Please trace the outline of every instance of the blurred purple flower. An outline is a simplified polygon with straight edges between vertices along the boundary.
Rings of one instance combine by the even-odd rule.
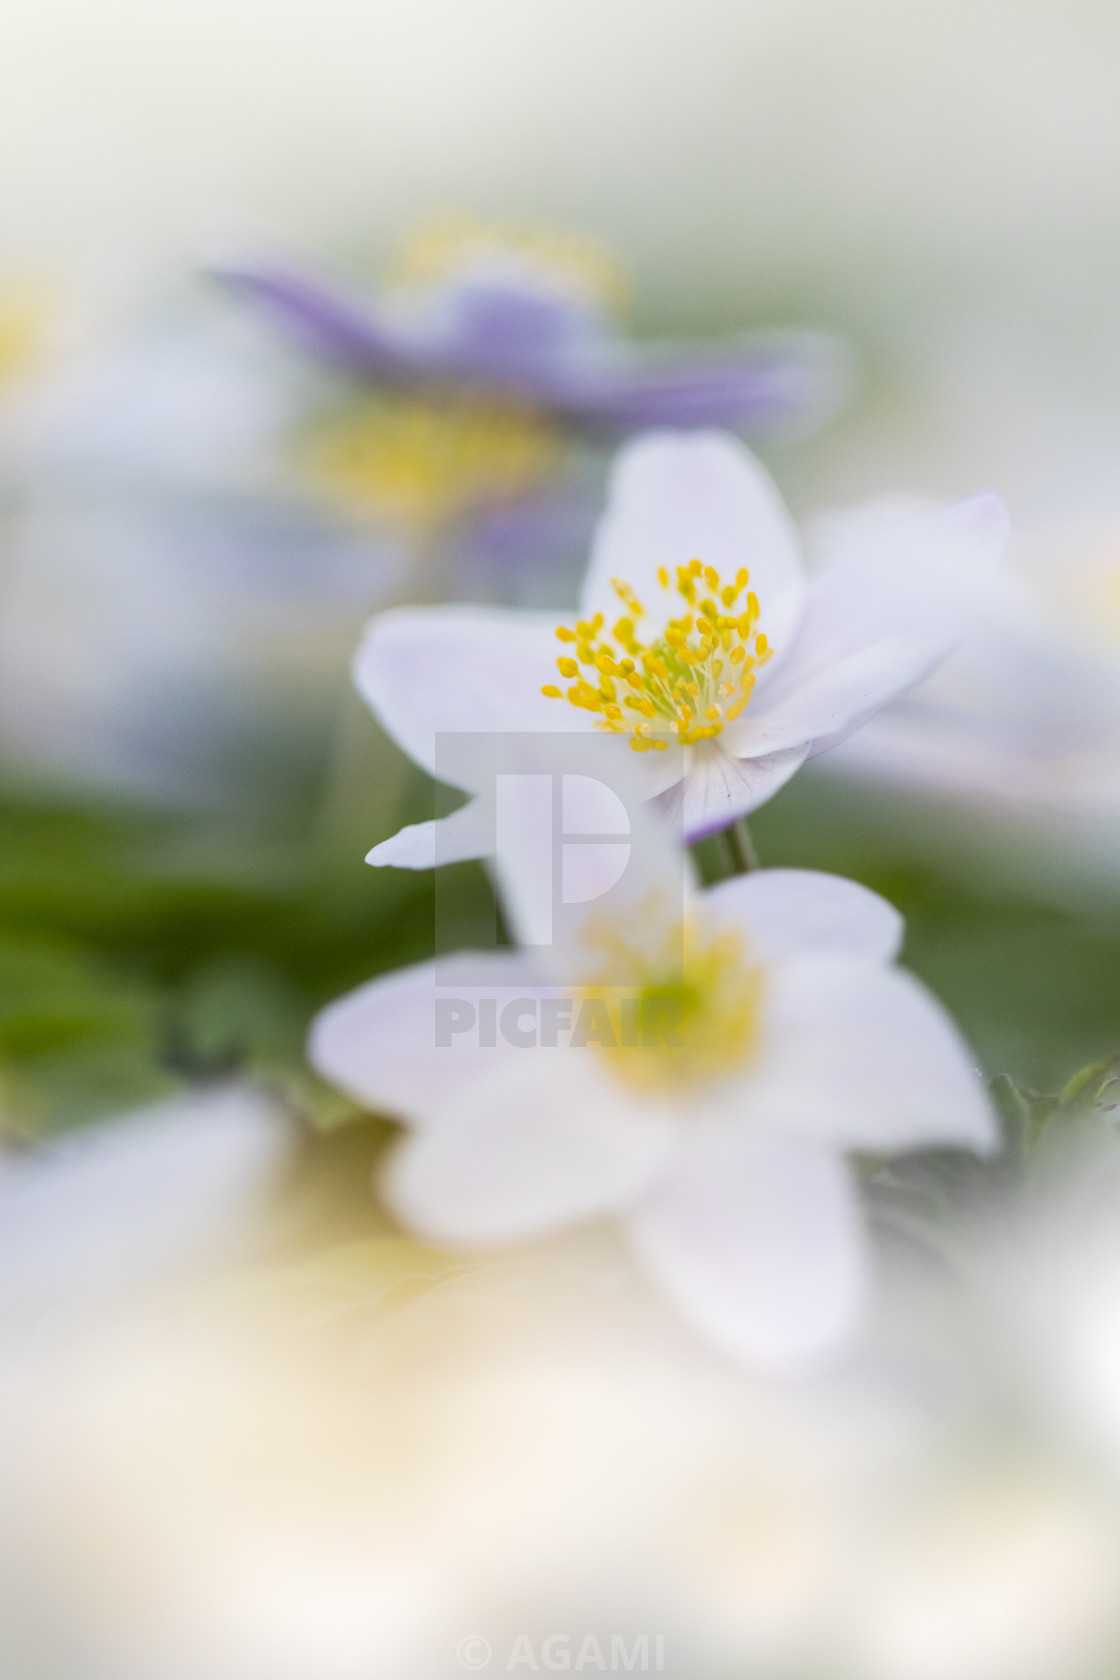
[[[317,357],[360,380],[400,390],[461,387],[547,411],[561,421],[618,436],[653,426],[692,427],[718,426],[751,431],[776,423],[817,419],[836,403],[845,382],[843,353],[827,336],[805,332],[769,336],[731,335],[702,350],[676,345],[639,346],[618,330],[598,297],[541,261],[527,262],[492,249],[483,259],[463,262],[433,284],[360,297],[321,277],[278,262],[233,264],[213,270],[217,279],[279,320]]]

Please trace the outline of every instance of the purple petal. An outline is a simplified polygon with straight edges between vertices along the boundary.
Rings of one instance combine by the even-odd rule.
[[[552,392],[569,378],[568,368],[589,355],[594,359],[602,339],[599,317],[584,303],[547,288],[496,276],[474,277],[450,289],[439,312],[432,350],[443,372],[469,382],[517,389],[548,403]]]
[[[751,428],[763,424],[817,417],[838,403],[846,381],[846,370],[837,348],[826,341],[809,339],[765,347],[734,342],[724,351],[697,355],[673,355],[662,351],[589,366],[572,378],[566,390],[554,390],[553,402],[578,419],[605,424],[624,431],[654,426]]]
[[[224,268],[212,271],[213,279],[261,307],[293,331],[311,351],[364,377],[399,383],[412,381],[428,372],[414,348],[401,341],[400,336],[382,324],[369,306],[349,298],[325,282],[284,268]]]
[[[844,358],[832,341],[809,335],[764,344],[735,339],[702,354],[663,348],[646,353],[607,329],[593,304],[543,283],[504,273],[475,273],[426,294],[422,310],[406,325],[388,320],[375,307],[317,278],[278,264],[214,269],[214,278],[283,321],[314,353],[364,378],[402,384],[440,380],[510,392],[579,423],[623,433],[656,426],[749,428],[792,420],[819,419],[837,403],[847,382]]]

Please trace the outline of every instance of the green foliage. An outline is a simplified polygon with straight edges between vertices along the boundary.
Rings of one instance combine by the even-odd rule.
[[[493,938],[494,907],[481,869],[465,864],[430,875],[365,867],[362,847],[393,825],[348,810],[345,833],[322,834],[322,815],[310,800],[280,836],[233,824],[0,789],[0,1123],[11,1133],[30,1137],[118,1112],[205,1079],[237,1072],[265,1082],[321,1129],[355,1121],[361,1111],[310,1073],[303,1054],[307,1026],[316,1008],[372,976],[431,955],[437,891],[442,945],[468,945]],[[860,879],[895,902],[907,919],[906,961],[950,1007],[989,1075],[1007,1070],[1001,1101],[1028,1105],[1027,1132],[1055,1124],[1094,1088],[1091,1069],[1120,1042],[1120,886],[1093,892],[1091,908],[1050,891],[1047,880],[988,860],[966,839],[967,825],[806,773],[750,820],[763,864],[822,868]],[[1082,1084],[1051,1097],[1071,1067],[1083,1067]],[[423,817],[426,794],[414,784],[404,795]]]

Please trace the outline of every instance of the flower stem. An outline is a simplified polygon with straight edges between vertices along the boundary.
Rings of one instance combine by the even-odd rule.
[[[731,866],[729,874],[744,874],[760,868],[760,862],[748,829],[745,818],[741,817],[724,829],[722,833]]]

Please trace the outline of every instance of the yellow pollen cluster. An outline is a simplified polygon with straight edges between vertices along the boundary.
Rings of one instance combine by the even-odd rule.
[[[490,501],[504,501],[527,493],[556,470],[561,450],[560,437],[539,414],[514,403],[434,392],[426,397],[379,395],[353,400],[321,419],[305,439],[304,461],[322,485],[360,510],[372,512],[413,532],[434,529],[471,507]]]
[[[390,286],[406,287],[450,280],[476,262],[511,256],[549,276],[569,283],[614,308],[626,302],[626,285],[607,248],[592,238],[547,228],[527,229],[493,224],[462,214],[449,214],[420,224],[403,243],[385,279]]]
[[[13,283],[0,284],[0,384],[21,376],[34,364],[44,345],[49,313],[49,300],[33,285]]]
[[[651,944],[647,925],[633,930],[597,928],[593,940],[612,980],[585,988],[581,998],[600,1010],[599,1031],[592,1030],[587,1040],[606,1054],[611,1072],[629,1087],[651,1092],[702,1086],[732,1074],[749,1058],[757,1043],[766,977],[735,930],[703,927],[691,918],[666,928],[661,941]],[[616,980],[628,973],[629,984],[620,986]]]
[[[757,629],[760,608],[745,567],[730,582],[723,583],[716,569],[694,558],[686,565],[678,565],[672,585],[665,567],[658,572],[660,587],[686,609],[647,641],[639,637],[637,624],[648,616],[631,587],[619,578],[611,581],[626,611],[606,633],[603,615],[556,630],[557,637],[572,650],[557,659],[558,671],[570,683],[566,690],[549,683],[541,693],[597,714],[597,727],[610,732],[630,734],[633,751],[666,750],[670,732],[685,747],[717,736],[743,712],[753,692],[757,671],[772,656],[766,635]]]

